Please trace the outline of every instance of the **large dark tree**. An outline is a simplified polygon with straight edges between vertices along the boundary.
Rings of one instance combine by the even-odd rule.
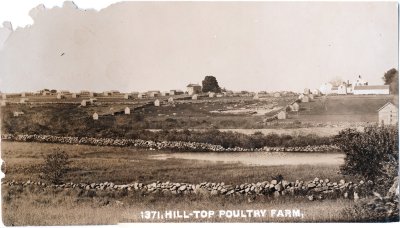
[[[335,138],[336,144],[346,155],[344,163],[340,170],[345,174],[359,176],[367,180],[371,180],[378,183],[385,191],[391,186],[393,178],[398,175],[399,158],[398,155],[398,129],[394,126],[368,126],[361,132],[355,129],[346,129],[341,131]]]
[[[202,92],[213,92],[217,93],[221,92],[221,88],[219,87],[217,79],[213,76],[206,76],[202,82]]]
[[[385,85],[390,85],[390,90],[391,94],[398,94],[399,87],[398,82],[399,80],[398,75],[398,71],[394,68],[391,69],[385,73],[383,79],[385,83]]]

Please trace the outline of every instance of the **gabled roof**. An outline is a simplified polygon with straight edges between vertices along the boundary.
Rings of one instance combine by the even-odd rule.
[[[390,105],[391,105],[397,108],[398,107],[391,102],[387,102],[386,104],[377,110],[379,112],[380,111],[386,107]]]
[[[361,86],[356,86],[355,85],[354,90],[360,90],[375,89],[389,89],[389,85],[365,85]]]
[[[202,87],[198,84],[188,84],[187,87]]]

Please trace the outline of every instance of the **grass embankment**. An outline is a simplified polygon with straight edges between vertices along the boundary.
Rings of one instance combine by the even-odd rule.
[[[329,222],[350,221],[354,220],[340,213],[343,208],[353,205],[352,201],[343,199],[319,201],[309,201],[305,198],[295,198],[288,196],[277,198],[262,196],[247,197],[241,196],[233,196],[229,197],[204,195],[175,195],[145,194],[138,192],[123,192],[89,191],[69,189],[69,190],[43,189],[37,186],[31,186],[24,189],[20,186],[4,186],[2,192],[3,196],[3,221],[5,225],[14,225],[18,226],[31,225],[54,225],[115,224],[119,222]],[[197,210],[217,211],[222,210],[268,210],[268,216],[260,218],[228,218],[215,216],[211,218],[171,219],[155,219],[145,220],[140,217],[140,212],[149,210],[163,212],[169,210],[190,212]],[[304,218],[276,217],[271,217],[271,210],[287,210],[298,209],[304,214]]]
[[[105,181],[123,184],[138,181],[146,183],[156,181],[168,181],[192,183],[211,182],[223,182],[230,184],[255,183],[259,181],[269,180],[280,174],[288,181],[303,180],[311,180],[316,177],[338,181],[344,177],[338,173],[339,169],[338,165],[308,165],[274,166],[248,166],[236,163],[207,162],[179,159],[157,160],[148,156],[166,152],[140,150],[132,148],[106,147],[98,147],[94,146],[36,143],[2,142],[2,158],[5,162],[3,169],[6,180],[25,181],[29,179],[34,180],[39,180],[40,166],[43,162],[46,155],[52,153],[58,148],[66,152],[71,158],[71,169],[66,178],[66,182],[80,183],[105,182]]]
[[[301,121],[322,122],[378,122],[378,115],[377,110],[387,103],[387,102],[398,103],[398,96],[392,95],[342,95],[338,96],[328,96],[325,98],[320,98],[308,103],[301,103],[300,106],[299,115],[293,115],[292,118]]]

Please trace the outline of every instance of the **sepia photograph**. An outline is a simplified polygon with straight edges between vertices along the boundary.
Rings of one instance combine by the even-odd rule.
[[[1,207],[1,221],[4,226],[38,226],[113,225],[129,223],[316,223],[399,223],[399,72],[399,10],[397,1],[378,2],[314,1],[295,2],[287,1],[84,1],[23,1],[16,3],[7,0],[0,3],[0,51]]]

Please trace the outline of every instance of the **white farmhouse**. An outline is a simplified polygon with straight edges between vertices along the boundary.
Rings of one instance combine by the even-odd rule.
[[[330,94],[333,86],[331,83],[325,83],[321,85],[319,89],[320,92],[325,95]]]

